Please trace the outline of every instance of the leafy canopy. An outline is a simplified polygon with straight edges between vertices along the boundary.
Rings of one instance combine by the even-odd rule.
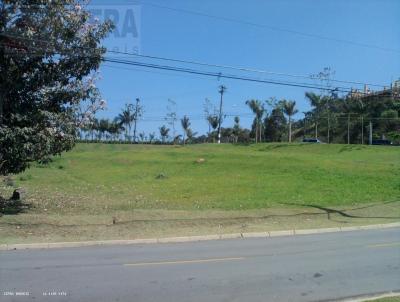
[[[114,27],[110,22],[91,21],[89,13],[79,1],[71,0],[35,1],[3,0],[0,5],[0,175],[20,172],[27,168],[30,162],[44,159],[73,148],[77,128],[93,119],[95,111],[105,106],[95,85],[99,65],[106,50],[99,44]]]

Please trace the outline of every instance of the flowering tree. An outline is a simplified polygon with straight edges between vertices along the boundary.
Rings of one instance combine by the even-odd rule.
[[[78,129],[93,120],[95,112],[106,105],[94,83],[98,77],[97,71],[106,50],[99,44],[112,29],[113,25],[109,22],[91,21],[89,13],[85,8],[86,3],[76,0],[30,1],[13,0],[2,0],[0,6],[0,175],[20,172],[27,168],[30,162],[44,159],[72,148]]]

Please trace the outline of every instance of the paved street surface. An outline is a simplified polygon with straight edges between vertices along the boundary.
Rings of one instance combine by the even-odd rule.
[[[283,237],[228,240],[186,243],[75,248],[44,250],[21,250],[0,252],[0,301],[134,301],[168,302],[189,301],[322,301],[354,296],[400,290],[400,228],[390,229]]]

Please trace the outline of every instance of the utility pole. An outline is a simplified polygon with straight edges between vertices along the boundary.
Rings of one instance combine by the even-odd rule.
[[[219,116],[218,125],[218,144],[222,143],[221,142],[221,132],[222,114],[223,96],[226,90],[226,87],[224,85],[220,85],[222,86],[219,86],[220,100]]]
[[[134,114],[134,130],[133,139],[134,143],[136,142],[136,138],[137,122],[138,118],[141,114],[141,109],[139,105],[140,101],[140,99],[138,98],[136,98],[136,102]]]

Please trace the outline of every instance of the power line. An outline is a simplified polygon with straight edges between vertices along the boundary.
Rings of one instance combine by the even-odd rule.
[[[190,60],[177,59],[165,57],[158,56],[144,55],[134,53],[112,50],[107,50],[107,52],[116,54],[132,56],[149,59],[153,59],[173,62],[178,63],[190,64],[208,67],[212,67],[219,68],[236,70],[241,71],[250,72],[283,76],[298,78],[302,78],[312,80],[316,80],[316,77],[311,76],[278,72],[257,69],[245,67],[239,67],[227,65],[215,64],[208,63]],[[385,85],[380,84],[363,82],[331,79],[328,81],[333,82],[358,85],[365,85],[379,87],[385,87]],[[15,35],[11,35],[2,33],[0,35],[7,37],[31,41],[35,41],[45,43],[55,47],[56,45],[51,44],[49,41],[40,39],[27,38]],[[82,49],[92,50],[94,48],[76,47]]]
[[[338,87],[332,88],[330,87],[306,83],[292,82],[285,82],[273,79],[260,79],[227,74],[203,71],[173,66],[169,66],[153,64],[131,61],[122,60],[106,58],[103,58],[103,61],[107,61],[113,63],[131,65],[135,66],[139,66],[156,69],[161,69],[171,71],[182,72],[192,74],[207,76],[217,77],[218,79],[222,78],[239,80],[271,84],[289,86],[303,88],[316,89],[334,92],[341,92],[348,93],[352,91],[352,89],[347,87]],[[86,49],[83,47],[78,47],[78,49]],[[34,49],[39,49],[36,47],[30,47]],[[369,95],[368,92],[364,94]],[[33,40],[25,38],[27,40]],[[47,40],[46,43],[50,43]],[[58,54],[57,52],[53,51],[53,52]]]
[[[238,19],[225,17],[221,16],[213,15],[202,12],[171,7],[143,1],[140,3],[142,4],[172,11],[193,15],[210,18],[223,21],[241,24],[261,28],[265,28],[274,31],[283,32],[296,35],[317,39],[330,41],[362,47],[367,48],[380,50],[390,52],[400,53],[399,49],[388,48],[376,45],[342,39],[334,38],[321,35],[303,32],[298,31],[289,29],[281,28],[276,26],[272,26]]]
[[[166,70],[173,71],[185,72],[185,73],[217,77],[218,79],[223,78],[241,80],[254,82],[265,83],[288,86],[315,89],[342,92],[350,92],[352,89],[345,87],[338,87],[332,88],[318,85],[314,85],[306,83],[290,82],[284,82],[276,80],[265,80],[253,78],[236,76],[237,75],[229,75],[220,73],[202,71],[185,68],[170,66],[166,66],[139,62],[122,60],[106,58],[103,58],[103,61],[114,63],[123,64],[134,66],[138,66],[150,68]],[[41,49],[36,47],[30,47],[36,49]]]
[[[164,65],[145,63],[134,61],[115,59],[104,58],[103,61],[126,65],[146,67],[149,68],[165,70],[201,75],[228,79],[241,80],[245,81],[262,83],[279,85],[313,89],[326,90],[334,92],[342,92],[346,93],[351,92],[351,88],[345,87],[338,87],[332,88],[323,86],[304,83],[292,82],[285,82],[277,80],[270,80],[260,79],[228,74],[191,69]]]
[[[220,68],[236,70],[250,72],[283,76],[316,80],[316,78],[312,76],[301,75],[263,70],[245,67],[238,67],[232,66],[207,63],[195,61],[178,59],[156,56],[144,55],[126,52],[117,51],[111,50],[107,50],[107,52],[112,53],[133,56],[144,58],[161,60],[165,61],[169,61],[179,63],[191,64],[195,65]],[[379,87],[385,87],[385,85],[379,84],[361,82],[353,81],[340,80],[330,79],[329,81],[333,82],[350,84],[359,85],[365,85]]]
[[[257,23],[240,19],[208,14],[204,12],[197,11],[171,7],[150,2],[140,1],[140,4],[177,12],[187,14],[199,16],[234,23],[255,27],[268,29],[274,31],[283,32],[315,39],[324,40],[367,48],[380,50],[390,52],[400,53],[400,49],[396,49],[384,47],[377,45],[354,41],[343,39],[335,38],[317,34],[304,32],[270,25]],[[42,6],[35,4],[31,4],[29,5],[22,5],[20,6],[37,7],[42,8]]]

